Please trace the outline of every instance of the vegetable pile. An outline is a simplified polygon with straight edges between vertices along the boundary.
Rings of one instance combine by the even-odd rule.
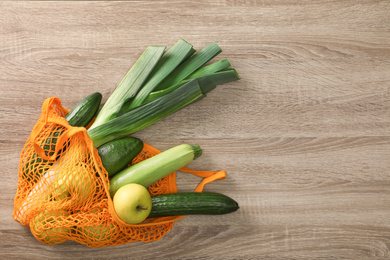
[[[35,152],[29,155],[29,159],[21,162],[20,177],[24,180],[22,188],[29,191],[24,198],[22,206],[16,210],[21,213],[34,215],[32,228],[37,239],[52,245],[66,241],[57,234],[77,232],[95,239],[115,239],[115,229],[113,223],[101,223],[75,228],[68,226],[53,228],[55,223],[77,212],[99,190],[99,184],[94,181],[96,169],[90,167],[86,161],[87,156],[80,152],[84,147],[72,145],[62,145],[69,133],[78,131],[79,127],[87,127],[86,132],[98,153],[100,161],[109,179],[109,196],[113,201],[115,212],[120,220],[128,224],[136,224],[143,223],[149,219],[170,216],[193,215],[201,214],[212,215],[226,214],[236,211],[239,207],[236,201],[223,194],[195,192],[162,194],[153,195],[147,189],[165,177],[187,166],[202,155],[202,148],[198,145],[181,144],[134,164],[134,159],[143,154],[145,142],[131,135],[142,129],[203,98],[218,85],[238,80],[239,76],[228,60],[224,59],[208,64],[214,58],[221,53],[220,47],[214,42],[197,52],[187,41],[181,39],[167,51],[165,46],[151,46],[146,49],[99,111],[102,96],[98,91],[86,97],[73,107],[64,117],[72,128],[57,126],[49,131],[39,145],[34,145]],[[50,206],[37,211],[38,204],[43,202]],[[102,214],[103,210],[97,207],[89,213]],[[76,153],[81,155],[76,164],[72,163]],[[61,210],[51,211],[60,204]],[[65,166],[70,164],[69,169]]]

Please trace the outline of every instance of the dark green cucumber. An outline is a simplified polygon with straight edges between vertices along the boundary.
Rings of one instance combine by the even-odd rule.
[[[88,125],[96,114],[99,108],[101,101],[102,97],[102,93],[96,92],[88,96],[83,99],[73,107],[65,117],[65,118],[71,126],[84,127]]]
[[[46,160],[42,159],[38,154],[34,153],[29,160],[24,164],[24,168],[22,170],[23,175],[23,179],[27,180],[29,182],[37,182],[40,176],[41,176],[46,172],[47,172],[52,164],[53,163],[50,163]]]
[[[100,93],[96,92],[88,96],[83,99],[73,107],[65,117],[65,118],[71,126],[80,127],[84,127],[88,125],[91,121],[95,115],[100,105],[102,97]],[[29,181],[37,181],[41,175],[45,173],[53,163],[43,159],[37,154],[33,154],[29,161],[24,165],[23,172],[23,178]],[[65,127],[57,127],[51,132],[46,140],[44,140],[43,147],[46,156],[50,156],[54,154],[58,137],[65,131]],[[36,167],[39,163],[39,168]]]
[[[187,193],[175,193],[158,195],[152,197],[152,208],[148,218],[157,217],[170,216],[187,215],[217,215],[230,213],[239,210],[239,204],[231,198],[223,194],[208,192],[191,192]]]
[[[133,137],[126,137],[124,138],[118,139],[107,143],[99,147],[98,150],[99,156],[101,157],[102,163],[107,172],[109,177],[114,175],[132,162],[133,159],[142,151],[144,144],[140,139]]]
[[[45,141],[43,147],[46,156],[50,156],[54,154],[58,137],[65,131],[65,128],[63,127],[56,127],[53,132],[50,133],[48,137]]]
[[[65,118],[71,126],[78,127],[84,127],[88,125],[96,114],[99,108],[102,97],[102,93],[96,92],[84,98],[75,105],[68,113]],[[53,131],[45,141],[44,148],[48,155],[52,155],[54,152],[57,140],[57,138],[66,130],[62,127],[59,127]]]
[[[65,117],[65,118],[71,126],[78,127],[84,127],[88,125],[91,121],[95,115],[98,110],[102,97],[102,93],[96,92],[86,97],[76,104],[69,112]],[[56,131],[51,132],[48,138],[46,139],[43,147],[46,153],[46,155],[50,155],[54,154],[55,148],[57,142],[57,138],[65,131],[65,127],[59,127],[54,130]]]

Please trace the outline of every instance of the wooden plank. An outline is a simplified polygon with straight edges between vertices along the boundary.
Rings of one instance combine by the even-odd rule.
[[[0,3],[0,158],[3,180],[0,184],[0,258],[9,259],[160,259],[388,259],[390,255],[390,178],[388,172],[390,165],[390,5],[388,1],[365,0],[359,1],[259,1],[255,0],[185,1],[165,1],[64,1],[5,1]],[[227,58],[240,74],[242,80],[217,87],[204,99],[134,134],[162,151],[180,143],[199,144],[205,153],[190,165],[195,170],[227,170],[227,178],[207,185],[205,190],[225,193],[240,202],[240,211],[222,216],[188,216],[176,222],[173,229],[159,241],[148,243],[131,243],[119,246],[94,249],[70,241],[54,246],[47,246],[37,241],[27,229],[12,219],[13,199],[16,192],[18,164],[21,150],[39,116],[42,104],[47,97],[58,96],[65,107],[70,108],[86,95],[100,90],[104,102],[148,45],[173,45],[180,37],[188,41],[198,50],[215,40],[223,50],[218,59]],[[192,191],[201,179],[186,173],[177,173],[179,191]]]

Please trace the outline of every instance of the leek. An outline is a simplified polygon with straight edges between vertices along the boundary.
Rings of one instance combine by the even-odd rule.
[[[94,128],[88,130],[88,135],[92,140],[96,148],[107,142],[130,135],[154,123],[163,118],[196,101],[204,97],[204,96],[197,80],[191,80],[173,91],[152,101],[135,108],[109,121]]]
[[[177,68],[157,86],[154,90],[161,90],[169,87],[178,83],[186,78],[206,63],[216,56],[222,51],[219,46],[215,43],[211,43],[197,53],[196,53],[185,61]]]
[[[238,74],[235,69],[227,69],[229,70],[224,70],[214,73],[209,74],[203,73],[198,75],[203,75],[202,77],[196,78],[201,86],[204,86],[204,88],[213,88],[208,91],[204,90],[201,92],[206,92],[206,93],[212,90],[217,85],[223,84],[240,79]],[[150,93],[148,97],[145,101],[146,102],[144,103],[149,102],[170,92],[184,84],[190,81],[192,79],[186,79],[168,88]],[[122,110],[119,114],[124,114]],[[205,85],[209,83],[208,87]],[[214,86],[210,85],[211,82]]]
[[[220,71],[218,72],[203,76],[202,78],[206,78],[215,84],[218,85],[224,84],[233,81],[241,79],[235,69],[231,68],[228,68],[230,69]]]
[[[124,106],[128,106],[128,108],[134,108],[142,104],[147,97],[161,81],[165,78],[179,65],[190,55],[193,53],[193,49],[192,45],[185,41],[186,40],[181,39],[168,51],[164,55],[156,66],[145,84],[142,88],[132,100],[130,105],[124,103]]]
[[[144,104],[150,102],[163,96],[177,89],[183,85],[191,81],[192,80],[186,80],[163,90],[158,91],[151,93],[145,101]],[[216,87],[216,84],[215,84],[206,77],[204,77],[196,79],[202,92],[204,96]],[[122,115],[126,113],[132,109],[130,108],[126,109],[122,109],[118,114],[118,116]]]
[[[231,68],[228,60],[224,59],[205,66],[203,66],[222,51],[216,43],[212,43],[196,53],[192,45],[181,38],[177,43],[164,54],[165,46],[149,47],[142,55],[107,101],[98,115],[93,125],[88,129],[88,133],[96,148],[107,142],[130,135],[150,125],[188,105],[201,99],[217,85],[239,79],[237,72]]]
[[[116,116],[116,114],[120,109],[123,103],[127,100],[135,96],[160,59],[164,52],[166,47],[162,46],[149,46],[126,75],[122,81],[116,89],[111,95],[106,102],[97,116],[94,122],[90,128],[92,129],[108,121]]]
[[[202,77],[206,75],[209,75],[228,68],[231,66],[230,62],[226,59],[224,59],[213,63],[209,65],[199,69],[190,75],[187,79],[192,79]]]
[[[233,81],[238,80],[239,76],[235,69],[229,68],[215,73],[207,74],[206,72],[198,75],[204,75],[201,77],[197,78],[199,84],[201,88],[203,93],[206,94],[216,87],[216,85],[224,84]],[[162,90],[151,92],[144,102],[145,103],[149,102],[155,99],[165,95],[178,88],[192,79],[186,79],[174,85]],[[119,116],[132,109],[125,106],[123,106],[119,113],[116,115]]]

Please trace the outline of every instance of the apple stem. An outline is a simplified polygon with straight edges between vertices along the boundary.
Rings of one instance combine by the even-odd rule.
[[[143,210],[147,210],[148,208],[149,207],[145,207],[137,206],[137,210],[139,211]]]

